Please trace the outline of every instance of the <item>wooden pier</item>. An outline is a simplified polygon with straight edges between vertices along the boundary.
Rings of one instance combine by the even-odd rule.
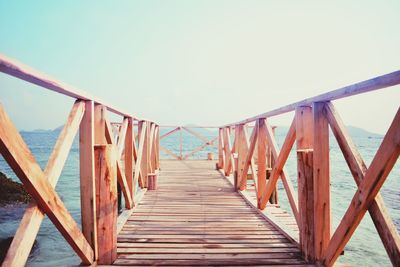
[[[365,215],[369,212],[389,258],[394,266],[400,266],[400,237],[379,192],[400,155],[400,110],[398,109],[370,165],[366,165],[350,137],[334,105],[334,100],[385,88],[400,85],[400,70],[310,98],[233,123],[217,126],[218,136],[210,140],[195,131],[195,127],[173,126],[170,132],[160,136],[160,124],[136,117],[73,87],[55,80],[5,56],[0,55],[0,71],[52,91],[62,94],[75,100],[46,166],[43,171],[2,105],[0,105],[0,152],[34,200],[28,205],[2,266],[25,266],[43,218],[47,216],[79,257],[83,266],[112,265],[273,265],[285,266],[302,265],[333,266]],[[348,208],[336,229],[331,227],[330,186],[336,181],[330,177],[329,128],[331,129],[357,186]],[[67,209],[58,193],[54,190],[74,140],[79,133],[81,225],[76,222]],[[293,120],[282,146],[278,146],[269,118],[293,111]],[[190,161],[189,158],[208,146],[215,146],[218,150],[218,161]],[[202,140],[204,144],[184,155],[182,145],[182,130]],[[160,140],[176,132],[180,133],[179,154],[160,145]],[[290,178],[284,167],[290,152],[294,147],[297,158],[297,176]],[[280,208],[276,186],[281,181],[291,209],[290,214]],[[118,194],[123,195],[124,211],[118,216]],[[160,160],[160,151],[164,151],[176,160]],[[121,122],[110,122],[109,113],[120,116]],[[297,179],[297,191],[291,179]]]

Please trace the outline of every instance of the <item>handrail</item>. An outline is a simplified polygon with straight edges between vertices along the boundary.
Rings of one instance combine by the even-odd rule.
[[[118,115],[127,117],[131,117],[135,120],[140,120],[149,121],[145,119],[140,119],[135,117],[129,113],[109,104],[102,100],[90,94],[75,87],[59,81],[26,65],[8,57],[0,53],[0,72],[7,74],[26,81],[47,89],[70,97],[83,100],[89,100],[107,107],[108,110]]]
[[[312,97],[263,113],[237,122],[228,124],[221,126],[222,127],[235,126],[233,125],[244,124],[255,121],[258,119],[266,118],[276,116],[285,113],[293,111],[298,107],[305,106],[309,106],[313,103],[318,102],[326,102],[343,98],[376,90],[382,89],[388,87],[394,86],[400,84],[400,70],[394,72],[383,75],[354,84],[347,86]]]

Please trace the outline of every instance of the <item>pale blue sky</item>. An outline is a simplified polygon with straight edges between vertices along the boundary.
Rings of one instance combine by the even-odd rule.
[[[60,80],[78,87],[140,117],[148,118],[163,124],[195,124],[218,125],[232,122],[333,89],[400,69],[400,1],[266,1],[181,1],[0,1],[0,52],[27,64]],[[0,101],[20,129],[53,128],[62,125],[73,100],[0,74]],[[386,90],[335,102],[346,123],[380,133],[384,133],[399,106],[400,91],[398,86]],[[289,115],[272,121],[277,124],[288,124]]]

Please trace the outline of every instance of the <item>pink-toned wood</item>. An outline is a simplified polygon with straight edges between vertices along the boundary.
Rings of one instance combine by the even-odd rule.
[[[148,161],[149,167],[149,171],[150,173],[154,173],[155,169],[154,154],[154,148],[153,143],[154,139],[155,127],[156,126],[154,123],[150,123],[150,127],[149,138],[148,137],[149,143],[149,163]]]
[[[229,176],[232,170],[232,166],[235,164],[232,164],[232,158],[233,158],[231,145],[230,136],[230,131],[229,126],[228,128],[224,128],[224,139],[225,165],[225,175],[228,176]]]
[[[128,127],[129,119],[128,117],[125,117],[122,124],[118,134],[118,141],[116,142],[117,152],[117,159],[120,160],[125,148],[125,140],[127,132]]]
[[[314,235],[315,257],[318,262],[322,261],[323,253],[327,248],[331,235],[331,222],[330,215],[331,217],[330,202],[330,178],[329,155],[329,131],[327,117],[326,119],[324,108],[325,103],[320,102],[318,103],[314,103],[312,108],[313,114],[313,126],[314,130],[313,139],[313,178],[314,182],[313,186],[314,196]]]
[[[323,263],[328,266],[332,266],[353,234],[368,209],[374,200],[379,191],[397,160],[400,153],[400,109],[399,109],[377,152],[372,161],[370,166],[366,172],[364,179],[360,183],[356,192],[348,208],[339,225],[334,233],[324,254]]]
[[[70,85],[60,82],[53,78],[19,62],[16,60],[0,54],[0,72],[2,72],[26,81],[37,85],[52,91],[74,98],[84,100],[90,100],[96,103],[106,106],[108,110],[118,115],[132,117],[129,113],[125,112],[120,109],[105,103],[104,101],[97,98]]]
[[[296,220],[297,224],[299,224],[298,217],[297,198],[295,195],[292,183],[285,170],[284,165],[289,155],[291,149],[295,141],[296,137],[295,120],[293,120],[288,132],[286,138],[282,147],[282,151],[279,151],[279,148],[274,137],[273,131],[270,125],[266,122],[267,136],[268,143],[271,148],[272,156],[276,159],[276,163],[272,171],[271,176],[267,184],[266,193],[262,199],[262,203],[267,202],[270,198],[272,193],[276,188],[277,179],[280,175],[294,216]]]
[[[314,205],[313,172],[313,116],[311,107],[298,107],[295,114],[296,128],[297,158],[298,188],[299,229],[300,248],[306,261],[311,262],[315,262],[314,230]]]
[[[127,179],[125,175],[126,168],[125,170],[121,165],[120,159],[117,159],[116,165],[117,171],[117,181],[121,188],[125,201],[125,205],[127,209],[131,209],[133,206],[133,199],[132,201],[133,190],[130,190]],[[106,117],[105,120],[105,135],[107,140],[107,144],[115,144],[114,138],[110,128],[112,124],[110,124],[108,119]]]
[[[246,177],[246,179],[247,179],[247,174],[249,169],[253,164],[252,165],[252,160],[254,152],[256,145],[258,133],[258,122],[256,122],[256,125],[253,130],[252,134],[250,138],[250,143],[245,158],[245,163],[241,172],[242,177]],[[243,179],[239,181],[240,183],[240,190],[244,190],[246,187],[247,180],[244,179]],[[247,138],[244,131],[244,138],[247,143]],[[254,171],[252,171],[253,175],[254,175]],[[254,180],[254,176],[253,177]]]
[[[217,131],[219,132],[218,155],[218,169],[224,169],[225,162],[224,149],[224,144],[223,129],[221,128]]]
[[[87,264],[91,264],[94,258],[94,254],[92,249],[72,217],[55,191],[50,183],[47,179],[37,163],[28,147],[0,104],[0,151],[3,157],[24,185],[25,189],[28,191],[42,211],[46,213],[49,218],[71,246],[80,258]]]
[[[148,178],[148,190],[156,190],[157,188],[157,175],[154,173],[149,173]]]
[[[94,105],[92,101],[85,101],[85,112],[80,126],[79,141],[80,165],[80,190],[81,212],[82,231],[85,237],[93,249],[94,253],[94,259],[97,260],[98,251],[97,248],[97,234],[96,211],[96,200],[95,202],[96,194],[95,186],[94,163]]]
[[[261,118],[268,118],[285,113],[293,111],[298,107],[305,106],[309,106],[316,102],[325,102],[343,98],[350,96],[359,94],[392,86],[400,84],[400,70],[380,76],[367,80],[351,85],[332,91],[327,92],[314,97],[308,98],[268,112],[249,118],[233,123],[222,126],[225,127],[240,124],[244,124],[255,121]]]
[[[155,129],[154,138],[154,151],[153,149],[154,157],[154,162],[155,170],[159,170],[160,169],[159,156],[160,149],[159,148],[159,133],[160,127],[157,125]]]
[[[247,183],[247,173],[243,173],[243,170],[246,163],[246,158],[248,151],[248,147],[245,139],[244,132],[244,125],[236,125],[235,128],[235,143],[234,145],[235,153],[237,153],[238,157],[237,163],[235,169],[237,172],[237,183],[240,187],[236,189],[244,190],[246,189]]]
[[[176,128],[160,136],[160,140],[161,140],[167,137],[180,130],[180,129],[181,128],[177,127]]]
[[[328,121],[342,151],[345,159],[354,178],[357,185],[359,186],[366,174],[367,168],[363,160],[346,129],[346,128],[340,117],[332,103],[327,103],[325,107],[327,115]],[[400,237],[394,224],[386,208],[380,193],[378,193],[372,202],[368,210],[384,246],[393,266],[400,266]]]
[[[144,121],[140,121],[142,122],[139,122],[139,141],[138,156],[135,167],[134,178],[133,182],[134,188],[133,194],[132,197],[133,201],[135,198],[135,187],[136,187],[138,182],[139,182],[139,186],[143,188],[144,184],[144,179],[145,179],[142,172],[142,164],[143,152],[145,144],[146,127],[146,123]],[[147,180],[147,176],[145,176],[146,178]],[[136,203],[133,204],[136,205]]]
[[[262,205],[261,199],[263,194],[265,194],[266,189],[267,159],[267,144],[265,119],[259,119],[257,124],[258,130],[258,142],[257,140],[258,147],[257,151],[258,155],[258,159],[257,166],[258,164],[257,181],[257,205],[259,209],[263,210],[267,205]]]
[[[206,147],[210,145],[207,143],[206,143],[202,145],[194,149],[194,150],[187,154],[183,156],[183,160],[186,160],[187,159],[194,154],[202,150]],[[216,141],[218,137],[217,137],[212,140],[212,141]]]
[[[179,156],[169,150],[168,149],[161,146],[160,145],[160,150],[168,154],[177,160],[181,160]]]
[[[97,203],[97,211],[96,218],[97,222],[98,244],[98,264],[112,264],[117,256],[117,212],[118,214],[117,205],[117,184],[116,163],[117,153],[115,145],[95,145],[94,149],[95,161],[95,174],[96,178],[99,182],[99,190],[96,195]]]
[[[40,209],[34,201],[32,201],[25,212],[20,224],[20,225],[15,234],[11,244],[3,261],[2,266],[25,266],[27,260],[45,214]],[[68,155],[74,139],[77,132],[85,110],[85,105],[84,101],[76,101],[62,130],[59,136],[53,151],[49,159],[44,173],[50,183],[54,188],[58,180]]]
[[[128,199],[129,198],[133,195],[133,164],[134,160],[133,155],[134,148],[133,131],[133,119],[131,118],[126,118],[127,122],[127,127],[124,146],[125,146],[124,162],[125,174],[127,186],[127,190],[129,193]],[[125,200],[125,206],[128,210],[129,209],[133,208],[133,203],[131,199],[130,198],[130,202]]]
[[[209,145],[211,146],[211,145],[217,148],[218,148],[218,146],[214,144],[214,143],[216,139],[212,139],[210,140],[198,133],[194,131],[187,127],[182,127],[182,129],[183,129],[194,136],[203,141]]]

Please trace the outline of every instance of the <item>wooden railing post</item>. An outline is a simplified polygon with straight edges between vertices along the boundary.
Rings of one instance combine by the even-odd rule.
[[[81,211],[82,231],[86,239],[93,249],[94,253],[94,260],[97,260],[98,255],[97,236],[96,211],[96,200],[94,165],[94,109],[92,101],[85,101],[85,111],[81,122],[79,138],[80,162],[80,179]]]
[[[223,132],[223,128],[219,128],[218,133],[219,131],[218,146],[218,162],[217,169],[224,169],[225,162],[224,151],[224,143]]]
[[[313,116],[313,177],[314,181],[313,185],[314,197],[314,234],[315,256],[317,261],[319,262],[323,260],[323,254],[329,243],[331,235],[330,202],[330,181],[329,158],[329,134],[328,121],[324,110],[325,102],[317,102],[312,104]]]
[[[98,264],[111,264],[116,258],[116,240],[117,230],[116,226],[117,214],[117,196],[116,147],[113,145],[108,145],[106,135],[106,115],[107,109],[105,106],[98,104],[94,104],[94,169],[96,189],[96,215],[97,235],[98,257]]]
[[[311,107],[306,106],[296,108],[295,121],[296,119],[296,131],[297,153],[298,186],[299,231],[300,248],[304,257],[307,262],[315,262],[315,251],[314,240],[315,236],[314,227],[314,192],[313,188],[314,184],[313,177],[313,116]]]
[[[101,145],[95,145],[94,149],[95,161],[95,170],[96,180],[99,184],[97,195],[97,213],[98,253],[98,264],[112,264],[115,260],[117,256],[117,212],[118,214],[117,205],[117,194],[116,151],[114,145],[103,144]]]
[[[125,164],[124,162],[125,175],[129,191],[131,196],[133,195],[133,153],[134,147],[133,137],[134,139],[133,132],[133,120],[132,118],[128,118],[128,124],[125,139],[125,149],[124,158]],[[125,206],[128,210],[129,209],[133,208],[129,202],[125,200]]]

